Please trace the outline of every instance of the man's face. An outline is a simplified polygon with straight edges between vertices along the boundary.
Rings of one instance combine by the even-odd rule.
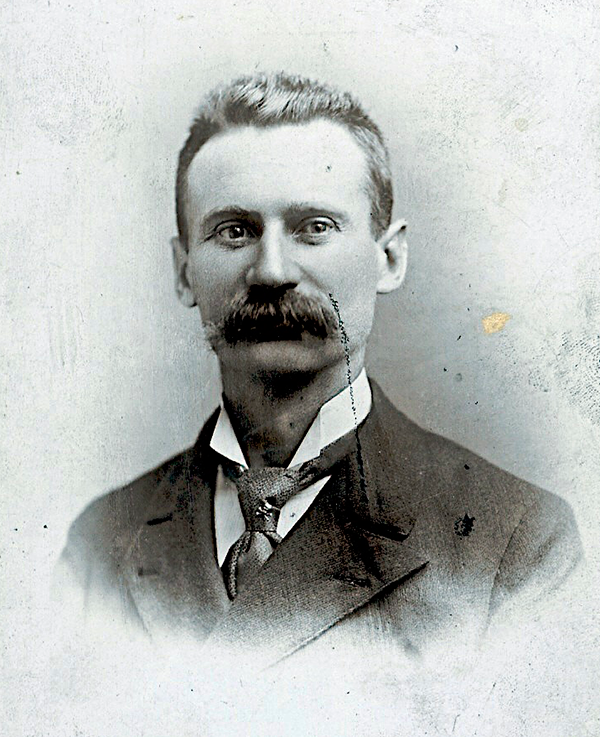
[[[372,237],[370,203],[366,188],[368,173],[364,154],[349,131],[331,121],[317,120],[307,123],[265,128],[246,127],[230,130],[209,140],[200,150],[189,167],[186,209],[189,227],[188,253],[179,248],[179,285],[193,295],[221,364],[236,368],[272,371],[317,371],[348,356],[362,358],[372,323],[377,290],[389,292],[390,264],[385,243]],[[239,313],[234,310],[250,298],[250,303]],[[236,319],[227,319],[233,310]]]

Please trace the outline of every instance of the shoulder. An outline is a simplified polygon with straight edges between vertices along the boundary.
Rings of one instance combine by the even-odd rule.
[[[513,475],[449,439],[423,429],[392,406],[378,387],[374,386],[374,417],[365,441],[366,452],[375,468],[375,480],[370,509],[385,510],[386,526],[406,526],[407,518],[414,522],[414,533],[439,571],[451,571],[454,581],[466,576],[479,581],[488,598],[488,616],[498,621],[497,612],[525,612],[557,593],[583,558],[579,532],[571,507],[559,496]]]
[[[113,559],[123,547],[130,544],[131,534],[143,524],[152,524],[152,520],[173,511],[189,491],[189,476],[204,464],[201,458],[206,459],[205,453],[218,416],[218,409],[208,419],[202,429],[195,445],[172,457],[132,481],[97,498],[89,504],[71,525],[68,536],[66,551],[75,550],[87,551],[87,555],[110,555]]]
[[[116,560],[122,557],[126,548],[131,542],[132,533],[155,514],[159,513],[169,503],[176,492],[177,483],[191,463],[193,449],[188,449],[162,463],[158,466],[128,483],[93,500],[79,515],[70,526],[65,549],[62,555],[63,560],[68,559],[81,566],[87,560],[93,560],[95,565]]]
[[[378,451],[386,455],[386,475],[394,474],[401,480],[402,492],[410,496],[410,505],[416,514],[443,522],[444,528],[452,526],[457,536],[477,530],[472,542],[479,540],[486,553],[505,554],[511,541],[531,551],[532,555],[539,554],[541,546],[559,547],[559,539],[572,542],[573,554],[579,555],[579,537],[573,513],[568,503],[557,495],[516,476],[449,439],[424,429],[409,419],[392,405],[378,386],[374,384],[375,433]],[[394,494],[399,484],[388,483],[389,494]]]

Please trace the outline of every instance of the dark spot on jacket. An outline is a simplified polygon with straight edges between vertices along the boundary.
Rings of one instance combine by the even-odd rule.
[[[475,518],[469,516],[466,512],[464,517],[458,519],[454,524],[454,529],[456,534],[460,537],[465,537],[469,536],[473,529]]]
[[[146,524],[150,526],[161,524],[165,522],[172,521],[173,517],[173,513],[170,513],[165,516],[149,520],[148,520]]]

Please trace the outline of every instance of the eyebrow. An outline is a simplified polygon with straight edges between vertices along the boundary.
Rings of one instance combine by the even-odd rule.
[[[202,217],[201,222],[204,225],[216,219],[225,218],[236,218],[245,219],[243,218],[259,219],[259,215],[257,212],[244,209],[234,205],[230,205],[228,206],[215,208]]]
[[[299,216],[304,214],[319,213],[325,213],[342,221],[346,222],[350,220],[350,216],[344,211],[325,203],[313,202],[298,202],[291,203],[285,207],[284,216]],[[262,217],[258,211],[248,210],[235,205],[225,205],[227,206],[215,208],[202,217],[201,222],[202,227],[205,228],[216,220],[225,219],[243,219],[258,222],[262,221]]]
[[[351,220],[349,214],[344,211],[323,202],[300,202],[298,203],[291,203],[286,209],[286,214],[299,215],[307,213],[316,213],[321,212],[326,213],[343,221]]]

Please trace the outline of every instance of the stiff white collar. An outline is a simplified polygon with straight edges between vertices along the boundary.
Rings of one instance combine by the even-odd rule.
[[[323,448],[332,443],[357,427],[368,416],[373,398],[364,367],[358,377],[347,387],[324,404],[308,430],[290,462],[290,467],[317,457]],[[209,446],[218,453],[247,468],[248,466],[226,409],[221,405],[220,413]]]

